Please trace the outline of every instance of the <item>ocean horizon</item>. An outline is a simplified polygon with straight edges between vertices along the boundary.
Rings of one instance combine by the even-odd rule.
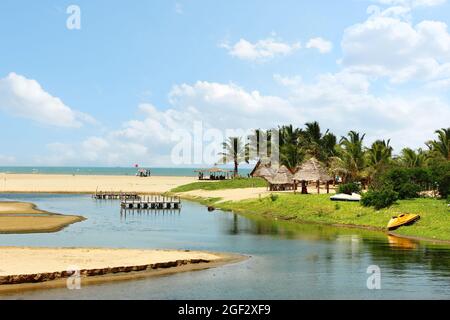
[[[134,176],[137,172],[138,169],[150,169],[151,175],[156,176],[197,176],[196,170],[205,168],[203,167],[194,168],[166,167],[139,167],[141,168],[129,167],[74,167],[30,166],[0,166],[0,173],[21,174],[59,174],[82,175],[109,175],[130,176]],[[240,168],[238,173],[242,176],[247,176],[253,170],[250,168]]]

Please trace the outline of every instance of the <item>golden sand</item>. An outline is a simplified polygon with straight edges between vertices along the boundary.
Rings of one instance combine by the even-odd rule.
[[[73,223],[79,222],[84,220],[82,216],[64,215],[51,213],[37,209],[35,205],[30,203],[14,202],[0,202],[0,233],[31,233],[56,232]]]
[[[94,193],[95,191],[134,192],[146,194],[155,193],[164,193],[176,187],[197,181],[196,177],[169,177],[155,176],[144,178],[133,176],[105,176],[83,175],[18,174],[10,174],[0,173],[0,193],[15,192],[28,193]]]

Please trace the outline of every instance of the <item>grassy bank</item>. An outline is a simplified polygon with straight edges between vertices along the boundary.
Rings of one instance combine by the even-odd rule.
[[[186,192],[196,190],[215,190],[234,189],[251,188],[266,187],[267,185],[266,181],[260,178],[251,178],[249,179],[237,179],[217,181],[202,181],[196,182],[181,186],[171,190],[171,192]]]
[[[401,213],[413,213],[421,215],[421,220],[412,226],[400,228],[394,232],[396,234],[414,237],[444,240],[450,240],[450,210],[444,201],[433,199],[423,199],[403,200],[389,208],[378,211],[372,208],[362,207],[359,203],[341,202],[331,202],[328,195],[305,195],[283,194],[272,197],[234,202],[217,203],[217,208],[233,211],[237,213],[250,213],[269,218],[294,221],[295,222],[307,222],[334,225],[356,226],[380,230],[384,230],[390,218]]]
[[[219,209],[230,211],[241,214],[300,223],[304,222],[340,226],[367,228],[375,230],[386,231],[387,224],[391,217],[403,213],[409,213],[420,214],[421,219],[414,225],[398,229],[394,233],[398,235],[427,239],[450,241],[450,209],[444,200],[419,198],[421,199],[402,200],[389,208],[378,211],[372,208],[367,208],[353,202],[334,202],[329,199],[329,195],[278,194],[274,193],[272,196],[233,202],[218,202],[221,198],[208,199],[190,196],[191,200],[198,201],[206,205],[211,205]],[[209,183],[211,190],[227,189],[227,184],[233,184],[234,181],[227,182]],[[178,192],[182,190],[198,190],[201,183],[184,186],[171,191]],[[236,180],[248,186],[252,181]],[[234,188],[238,188],[236,183]]]

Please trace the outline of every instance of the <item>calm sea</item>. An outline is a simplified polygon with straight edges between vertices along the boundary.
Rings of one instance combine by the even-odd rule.
[[[5,173],[28,174],[32,173],[47,174],[60,174],[93,175],[117,175],[134,176],[138,170],[133,167],[56,167],[0,167],[0,173]],[[197,172],[193,172],[199,168],[146,168],[151,170],[152,175],[157,176],[196,176]],[[240,168],[239,172],[241,176],[247,176],[252,170],[248,168]]]

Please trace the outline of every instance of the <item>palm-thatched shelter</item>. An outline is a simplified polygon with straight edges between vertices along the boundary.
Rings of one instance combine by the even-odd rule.
[[[329,182],[333,180],[333,179],[328,173],[324,166],[315,158],[313,157],[298,167],[294,175],[293,179],[297,185],[298,182],[300,182],[302,186],[302,194],[308,194],[307,187],[308,182],[316,182],[318,193],[320,193],[320,183],[325,181],[326,185],[327,193],[329,193]]]
[[[275,175],[277,170],[271,166],[271,163],[269,163],[263,164],[261,160],[260,159],[250,174],[251,177],[270,178],[274,176]]]
[[[194,172],[198,173],[198,176],[199,180],[224,180],[231,179],[232,177],[232,172],[234,171],[230,170],[223,169],[216,167],[212,167],[214,168],[206,169],[194,170]]]
[[[286,166],[282,165],[276,172],[273,176],[264,178],[268,181],[270,191],[280,191],[293,190],[294,188],[294,184],[293,175],[292,173]]]

